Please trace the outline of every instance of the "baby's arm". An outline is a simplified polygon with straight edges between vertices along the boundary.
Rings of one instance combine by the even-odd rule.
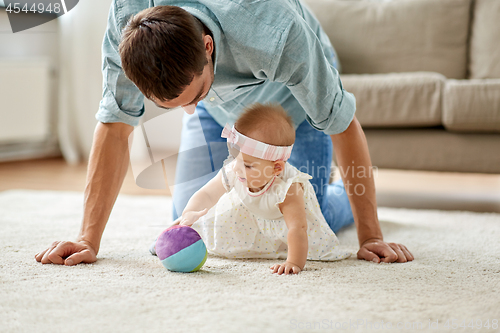
[[[296,274],[300,272],[304,268],[307,258],[308,245],[307,228],[307,224],[304,199],[303,198],[303,189],[301,183],[293,183],[290,187],[284,202],[279,205],[279,207],[284,216],[285,221],[288,228],[288,233],[287,237],[288,243],[288,255],[287,260],[285,263],[272,266],[273,273],[283,274],[281,273],[289,274],[289,272]]]
[[[208,212],[208,210],[214,206],[226,191],[222,182],[222,171],[219,171],[215,177],[213,178],[193,195],[188,202],[181,216],[174,224],[191,225]]]

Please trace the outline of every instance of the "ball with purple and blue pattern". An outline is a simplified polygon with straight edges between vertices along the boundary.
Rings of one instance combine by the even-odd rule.
[[[199,270],[204,264],[207,258],[207,250],[205,245],[198,232],[189,226],[179,225],[175,225],[163,231],[158,238],[155,245],[155,250],[158,257],[161,261],[164,267],[171,271],[178,272],[194,272]]]

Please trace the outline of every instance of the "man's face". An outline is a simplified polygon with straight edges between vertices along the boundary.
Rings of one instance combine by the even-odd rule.
[[[205,66],[201,75],[194,77],[192,81],[177,98],[163,102],[155,99],[157,98],[152,98],[152,101],[160,108],[170,109],[178,107],[182,107],[187,114],[194,114],[197,103],[204,99],[207,95],[214,80],[214,72],[211,58],[210,58],[207,65]]]

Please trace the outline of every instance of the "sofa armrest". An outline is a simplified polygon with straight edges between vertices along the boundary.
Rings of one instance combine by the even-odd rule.
[[[487,79],[481,80],[478,79],[474,80],[448,80],[445,87],[443,105],[443,122],[446,129],[454,131],[467,132],[500,132],[500,79]]]

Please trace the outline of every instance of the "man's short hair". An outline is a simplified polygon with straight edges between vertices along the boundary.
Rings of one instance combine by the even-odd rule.
[[[203,29],[202,23],[189,13],[181,8],[173,6],[156,6],[142,11],[130,18],[122,34],[122,39],[119,46],[119,50],[123,69],[126,75],[149,100],[152,96],[161,101],[176,99],[192,81],[195,76],[201,75],[205,66],[208,62],[202,37]]]

